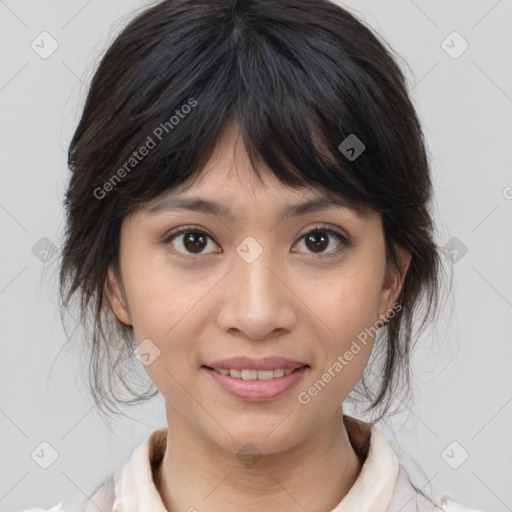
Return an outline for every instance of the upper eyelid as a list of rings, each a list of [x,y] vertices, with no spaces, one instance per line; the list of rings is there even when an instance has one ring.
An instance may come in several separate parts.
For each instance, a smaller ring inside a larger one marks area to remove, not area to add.
[[[305,236],[313,232],[323,230],[334,236],[338,236],[343,243],[350,244],[350,236],[338,230],[341,228],[335,228],[327,224],[320,223],[308,229],[298,236],[298,240],[300,240]],[[174,238],[182,235],[188,232],[199,232],[207,236],[218,245],[218,244],[214,237],[204,228],[190,225],[179,228],[175,231],[165,235],[163,241],[168,242]]]

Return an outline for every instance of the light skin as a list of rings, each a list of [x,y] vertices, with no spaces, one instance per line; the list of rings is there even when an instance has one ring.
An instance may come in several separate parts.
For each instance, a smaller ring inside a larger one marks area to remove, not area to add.
[[[123,220],[120,237],[119,276],[111,266],[106,294],[117,320],[133,327],[137,344],[148,338],[161,352],[145,369],[165,399],[168,425],[167,449],[154,481],[168,512],[186,511],[194,507],[201,512],[217,512],[242,508],[247,512],[266,510],[324,512],[335,507],[349,491],[361,471],[361,463],[352,446],[342,419],[341,403],[358,380],[368,360],[374,340],[370,337],[359,353],[305,406],[298,401],[297,394],[311,387],[366,328],[374,327],[394,305],[404,280],[387,264],[381,215],[370,209],[364,218],[345,206],[336,206],[298,216],[283,217],[282,208],[324,195],[312,187],[297,190],[283,185],[267,171],[262,184],[256,179],[235,126],[229,124],[205,169],[189,189],[175,188]],[[258,359],[275,354],[310,365],[296,387],[276,398],[261,402],[249,402],[231,395],[222,389],[201,365],[213,360],[242,355]],[[150,214],[149,209],[168,197],[211,199],[229,208],[234,218],[177,209],[162,209]],[[248,237],[252,237],[264,251],[250,264],[235,250]],[[249,467],[237,455],[246,442],[256,446],[261,458]],[[188,226],[208,232],[206,238],[196,235],[199,245],[194,246],[186,232],[170,240],[165,236]],[[319,226],[324,230],[316,239],[325,243],[317,245],[304,235]],[[404,271],[409,267],[410,254],[399,251]],[[330,228],[349,239],[348,244],[324,229]]]

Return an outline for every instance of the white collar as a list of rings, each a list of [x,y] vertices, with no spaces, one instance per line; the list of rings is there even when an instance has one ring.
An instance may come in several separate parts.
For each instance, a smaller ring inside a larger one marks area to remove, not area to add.
[[[393,495],[398,475],[399,466],[397,457],[393,449],[381,433],[376,427],[371,427],[370,445],[366,459],[359,475],[347,494],[342,500],[331,512],[365,512],[386,511]]]
[[[399,473],[399,466],[396,454],[391,446],[378,429],[368,425],[366,431],[370,435],[368,452],[360,474],[348,493],[343,499],[331,512],[365,512],[386,511],[392,499]],[[167,427],[152,431],[134,451],[129,461],[114,474],[115,488],[115,501],[113,505],[113,512],[137,512],[141,511],[162,512],[167,512],[162,501],[153,479],[150,457],[161,457],[166,444]],[[351,430],[357,423],[345,422],[352,442]],[[367,425],[349,417],[360,425]]]

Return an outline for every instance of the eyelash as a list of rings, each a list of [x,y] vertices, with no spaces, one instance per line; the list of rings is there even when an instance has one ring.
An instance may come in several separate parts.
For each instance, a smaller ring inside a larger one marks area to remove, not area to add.
[[[304,234],[299,238],[299,241],[310,235],[318,234],[319,233],[331,235],[337,238],[341,243],[339,247],[333,251],[325,255],[317,255],[317,257],[322,259],[336,256],[346,248],[350,246],[350,241],[343,235],[337,231],[324,225],[319,225]],[[192,233],[205,236],[211,239],[216,243],[208,233],[202,229],[192,226],[187,226],[176,232],[172,232],[164,238],[163,243],[168,244],[175,238],[176,238],[180,235],[187,233]],[[181,253],[173,250],[177,254],[188,259],[195,259],[202,254],[193,255]]]

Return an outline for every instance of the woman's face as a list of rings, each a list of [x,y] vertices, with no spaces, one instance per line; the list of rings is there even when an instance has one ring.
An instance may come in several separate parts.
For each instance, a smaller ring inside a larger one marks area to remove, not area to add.
[[[264,186],[255,179],[247,156],[234,130],[227,130],[204,172],[188,191],[175,190],[149,203],[146,208],[124,219],[120,236],[120,282],[111,270],[109,277],[114,293],[107,296],[119,321],[132,325],[146,371],[166,400],[169,415],[179,415],[183,422],[220,447],[236,452],[249,441],[263,454],[287,449],[312,436],[339,412],[340,405],[360,377],[370,354],[376,327],[393,306],[401,285],[397,275],[386,269],[384,238],[380,214],[370,209],[364,218],[344,206],[336,205],[322,209],[283,213],[288,207],[324,196],[316,189],[293,190],[280,184],[272,175],[266,173]],[[269,361],[275,373],[250,371],[226,376],[205,367],[219,360],[241,356],[253,360],[219,364],[235,370],[257,368],[263,358],[285,358],[291,367],[306,366],[280,377],[287,362]],[[175,201],[184,199],[217,202],[225,213],[178,208]],[[318,226],[320,233],[304,236]]]

